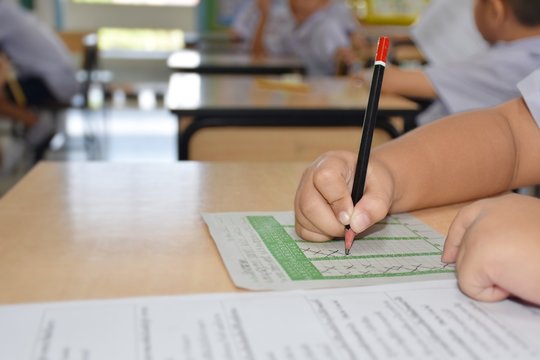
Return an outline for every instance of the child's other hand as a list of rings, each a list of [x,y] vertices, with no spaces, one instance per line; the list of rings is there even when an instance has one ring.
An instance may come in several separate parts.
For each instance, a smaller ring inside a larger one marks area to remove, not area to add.
[[[298,235],[304,239],[312,241],[324,241],[344,235],[344,225],[350,224],[352,229],[358,233],[364,230],[386,216],[392,203],[394,187],[392,178],[388,170],[375,159],[371,159],[369,164],[364,195],[353,210],[351,191],[354,179],[355,167],[357,155],[347,151],[335,151],[326,153],[319,158],[305,171],[296,193],[295,204],[295,224]]]
[[[540,305],[540,199],[514,194],[478,201],[462,209],[458,214],[452,224],[444,247],[443,261],[456,264],[459,285],[463,292],[473,298],[484,301],[498,301],[512,295]]]

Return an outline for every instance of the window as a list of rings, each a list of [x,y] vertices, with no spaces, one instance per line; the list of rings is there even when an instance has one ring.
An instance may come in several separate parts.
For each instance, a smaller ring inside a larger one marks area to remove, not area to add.
[[[169,52],[184,48],[184,39],[183,32],[179,30],[153,29],[135,29],[113,28],[103,28],[98,31],[99,46],[100,50],[109,51],[133,51],[156,52]]]
[[[194,6],[198,4],[200,0],[73,0],[74,2],[79,3],[97,3],[104,4],[127,5],[142,5],[165,6]]]

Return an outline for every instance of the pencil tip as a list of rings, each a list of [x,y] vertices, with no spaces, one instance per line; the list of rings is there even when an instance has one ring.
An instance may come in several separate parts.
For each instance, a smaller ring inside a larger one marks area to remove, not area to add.
[[[350,250],[352,247],[356,234],[352,229],[348,229],[345,233],[345,254],[349,256]]]

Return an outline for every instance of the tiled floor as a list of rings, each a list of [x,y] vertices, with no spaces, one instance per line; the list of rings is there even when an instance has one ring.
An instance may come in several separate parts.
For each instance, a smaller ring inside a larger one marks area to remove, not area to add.
[[[71,110],[67,112],[65,129],[66,139],[66,144],[56,151],[49,151],[48,159],[64,160],[119,161],[176,161],[176,138],[177,124],[175,118],[164,109],[142,110],[132,108],[130,109],[110,109],[96,112],[92,111]]]
[[[103,161],[126,162],[176,162],[176,141],[177,125],[176,118],[161,106],[153,109],[143,110],[135,106],[118,109],[112,107],[105,110],[92,111],[75,109],[67,110],[63,119],[60,123],[59,135],[53,140],[52,145],[46,156],[46,160],[59,161]],[[7,174],[0,175],[0,196],[8,190],[30,169],[23,159],[17,169]],[[3,120],[3,127],[0,126],[0,143],[9,141],[9,128]]]

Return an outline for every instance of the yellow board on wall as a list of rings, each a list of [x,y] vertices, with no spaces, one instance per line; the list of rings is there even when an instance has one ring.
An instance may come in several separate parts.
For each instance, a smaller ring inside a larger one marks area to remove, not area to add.
[[[409,25],[413,23],[425,7],[429,4],[429,0],[365,0],[366,4],[365,5],[366,10],[364,19],[362,21],[369,24],[394,25]]]

